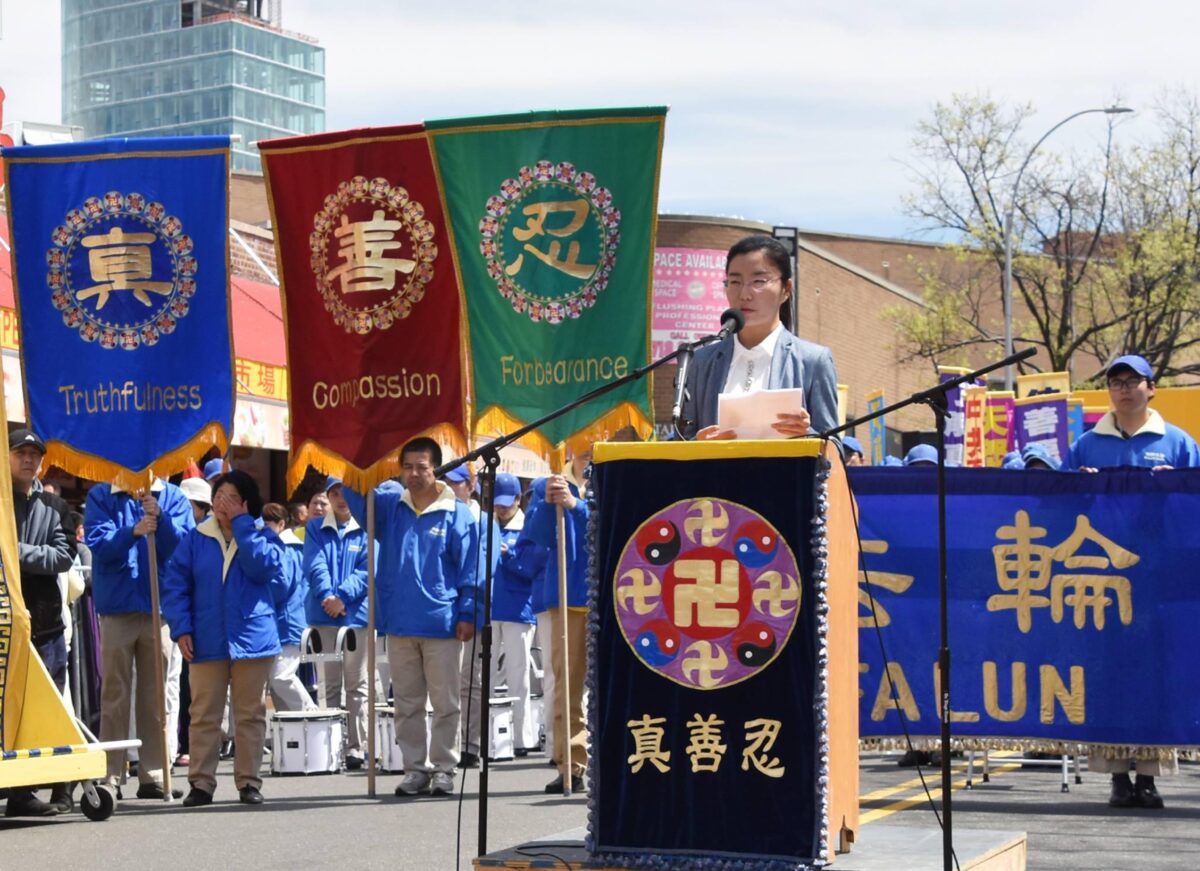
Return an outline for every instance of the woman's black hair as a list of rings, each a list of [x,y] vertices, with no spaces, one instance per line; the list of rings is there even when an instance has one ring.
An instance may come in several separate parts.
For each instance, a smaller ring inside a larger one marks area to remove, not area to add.
[[[220,487],[227,483],[234,487],[240,497],[246,504],[247,511],[251,516],[256,518],[260,516],[264,505],[258,486],[254,478],[244,471],[235,469],[224,473],[213,482],[212,488],[214,496]]]
[[[772,237],[760,234],[755,234],[743,238],[732,245],[727,254],[726,273],[728,274],[729,265],[735,257],[759,251],[763,251],[768,260],[779,270],[782,282],[787,283],[792,277],[792,256],[784,245],[778,240]],[[791,331],[792,325],[792,307],[796,289],[794,285],[787,299],[780,306],[780,318],[785,328]]]

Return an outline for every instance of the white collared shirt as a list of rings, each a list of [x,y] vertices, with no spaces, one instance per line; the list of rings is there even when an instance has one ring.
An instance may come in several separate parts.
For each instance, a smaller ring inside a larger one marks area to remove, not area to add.
[[[764,340],[754,347],[749,349],[742,345],[740,338],[735,338],[729,371],[722,392],[729,394],[746,394],[767,388],[772,358],[777,343],[784,328],[781,322]]]
[[[333,528],[339,537],[343,538],[348,534],[360,528],[355,518],[352,515],[345,524],[339,524],[335,514],[331,508],[323,517],[322,528]]]

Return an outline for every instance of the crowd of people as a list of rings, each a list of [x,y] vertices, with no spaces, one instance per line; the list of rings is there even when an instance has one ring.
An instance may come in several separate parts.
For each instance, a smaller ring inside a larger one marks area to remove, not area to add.
[[[231,754],[238,799],[249,806],[263,803],[261,770],[267,742],[268,696],[275,711],[337,710],[346,696],[345,768],[367,766],[367,730],[367,613],[366,497],[331,477],[304,503],[265,503],[254,477],[217,459],[177,485],[160,479],[139,495],[100,482],[88,491],[80,541],[71,530],[73,511],[38,481],[46,445],[26,429],[9,436],[21,555],[21,579],[33,620],[33,643],[61,692],[65,685],[64,600],[60,578],[84,550],[91,552],[91,594],[99,617],[102,672],[99,740],[126,741],[131,731],[143,742],[132,765],[125,751],[108,751],[108,782],[119,791],[136,770],[138,799],[164,799],[164,757],[186,769],[190,791],[173,790],[187,808],[208,805],[216,793],[218,760]],[[540,479],[527,489],[515,475],[497,474],[492,516],[481,513],[472,470],[462,467],[443,481],[433,476],[443,457],[438,443],[421,437],[402,448],[400,481],[388,481],[375,489],[377,630],[382,646],[376,691],[394,707],[396,740],[405,766],[397,796],[452,794],[458,769],[479,765],[482,651],[475,634],[484,623],[482,584],[491,563],[494,685],[513,701],[514,753],[518,758],[541,748],[531,677],[544,672],[545,712],[555,711],[549,639],[535,640],[537,620],[557,605],[556,505],[565,507],[571,607],[572,705],[570,722],[544,725],[551,758],[567,760],[573,788],[581,789],[587,751],[582,709],[587,510],[580,479],[588,457],[577,457],[565,474]],[[325,695],[319,699],[301,675],[301,637],[310,626],[328,652],[344,627],[359,633],[338,662],[323,662]],[[57,784],[44,801],[31,789],[9,791],[8,816],[48,816],[73,810],[71,784]],[[151,539],[161,592],[161,634],[155,635],[150,590]],[[165,673],[168,726],[163,728],[155,678]],[[491,555],[479,526],[494,521]],[[562,774],[547,785],[547,792],[563,792]]]
[[[218,761],[232,749],[235,785],[242,803],[260,805],[268,693],[277,711],[339,708],[346,697],[345,765],[351,771],[374,763],[366,758],[368,680],[392,703],[404,771],[396,795],[452,794],[458,769],[479,764],[482,668],[493,668],[513,703],[516,756],[540,747],[531,697],[535,647],[540,648],[546,744],[559,775],[546,786],[547,793],[583,790],[587,759],[584,696],[586,653],[588,507],[582,480],[591,455],[579,452],[562,472],[525,485],[513,475],[498,474],[490,514],[480,512],[471,469],[463,465],[438,481],[442,450],[431,438],[416,438],[402,448],[400,481],[387,481],[374,490],[377,636],[385,640],[387,668],[368,675],[368,637],[346,648],[340,662],[328,664],[325,696],[315,699],[300,673],[302,634],[310,627],[329,651],[343,629],[366,635],[368,582],[367,497],[329,477],[305,504],[265,503],[254,477],[216,459],[178,485],[156,479],[146,493],[131,493],[102,482],[88,490],[83,520],[38,481],[46,446],[36,433],[21,428],[10,433],[10,454],[20,551],[21,586],[32,617],[33,645],[61,692],[67,673],[64,575],[85,556],[91,563],[91,592],[100,624],[100,740],[125,740],[132,722],[140,741],[137,798],[164,799],[164,757],[186,766],[190,790],[182,803],[191,808],[213,802]],[[836,426],[836,375],[829,349],[798,339],[784,327],[792,300],[791,258],[778,241],[757,235],[733,245],[727,261],[726,298],[745,318],[741,332],[697,351],[687,384],[680,435],[702,439],[736,438],[716,422],[719,394],[797,387],[804,391],[805,407],[772,423],[781,438],[823,432]],[[1064,468],[1088,472],[1121,465],[1164,470],[1200,466],[1196,442],[1149,407],[1155,391],[1153,371],[1145,358],[1119,357],[1105,371],[1113,410],[1073,444]],[[1132,782],[1129,759],[1093,760],[1092,768],[1111,772],[1113,806],[1163,807],[1153,779],[1171,766],[1139,762]],[[57,784],[44,802],[31,789],[10,790],[6,814],[46,816],[72,809],[70,785]],[[482,584],[490,568],[494,662],[483,663],[477,634],[484,621]],[[1006,458],[1005,468],[1059,469],[1059,461],[1036,444]],[[129,774],[126,751],[108,751],[108,780],[119,788]],[[152,552],[161,586],[162,627],[152,615],[150,577]],[[910,467],[937,462],[935,449],[917,444],[902,462]],[[558,535],[566,553],[566,609],[560,607]],[[848,465],[862,463],[862,444],[848,436],[842,441]],[[159,671],[167,676],[165,730],[157,700]],[[570,699],[554,701],[555,688],[567,684]],[[567,657],[554,649],[566,632]]]

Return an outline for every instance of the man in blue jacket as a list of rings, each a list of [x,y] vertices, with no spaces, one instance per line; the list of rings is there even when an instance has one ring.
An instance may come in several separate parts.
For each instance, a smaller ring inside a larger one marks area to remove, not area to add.
[[[556,696],[562,689],[564,677],[561,641],[564,629],[559,593],[559,575],[557,559],[557,508],[562,507],[564,514],[564,542],[567,560],[567,671],[570,701],[569,722],[564,724],[562,698],[547,699],[546,719],[553,721],[554,759],[570,772],[572,792],[582,791],[587,759],[587,737],[582,704],[586,666],[587,582],[588,560],[586,534],[589,514],[583,477],[591,456],[590,450],[575,455],[563,474],[549,476],[545,483],[545,498],[525,521],[525,532],[530,540],[548,549],[548,557],[543,577],[544,603],[551,616],[551,666]],[[561,770],[559,776],[545,787],[545,791],[552,794],[564,792],[564,776]]]
[[[454,791],[454,774],[459,760],[458,737],[461,719],[460,680],[463,643],[474,638],[478,594],[478,526],[466,504],[459,502],[448,485],[435,479],[434,471],[442,462],[440,445],[424,437],[412,440],[402,449],[401,464],[404,493],[381,487],[375,491],[376,533],[379,548],[378,607],[381,628],[385,630],[394,701],[396,731],[406,773],[396,790],[397,796],[411,796],[427,791],[446,796]],[[432,729],[427,726],[425,703],[427,696],[433,708]],[[363,499],[352,498],[356,513],[362,509]]]
[[[159,636],[155,637],[152,619],[147,536],[155,536],[158,577],[162,576],[179,543],[194,526],[191,506],[186,496],[175,486],[156,478],[149,492],[140,498],[103,482],[88,491],[85,514],[85,542],[93,554],[93,598],[100,622],[102,671],[100,741],[116,741],[128,739],[130,703],[133,695],[136,726],[141,741],[138,798],[163,799],[162,743],[163,725],[157,703],[154,656],[161,657],[163,675],[168,669],[170,641],[165,623]],[[125,778],[126,751],[108,751],[108,780],[115,786]],[[138,670],[136,692],[131,687],[135,662]]]
[[[353,770],[364,766],[368,724],[367,687],[367,646],[373,641],[367,637],[367,535],[352,514],[340,480],[330,476],[324,486],[330,509],[322,516],[313,517],[306,525],[304,539],[304,567],[308,591],[306,609],[309,624],[317,629],[323,651],[334,651],[338,630],[344,626],[355,630],[355,649],[344,649],[342,663],[327,662],[321,665],[325,670],[325,698],[321,701],[324,708],[339,708],[343,681],[347,696],[348,730],[346,745],[346,768]]]

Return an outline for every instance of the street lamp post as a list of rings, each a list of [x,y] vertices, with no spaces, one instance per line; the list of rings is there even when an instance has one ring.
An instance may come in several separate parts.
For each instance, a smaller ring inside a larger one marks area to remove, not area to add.
[[[1004,261],[1003,281],[1004,349],[1005,358],[1013,355],[1012,282],[1012,228],[1019,187],[1023,174],[1038,148],[1054,132],[1072,120],[1085,114],[1100,113],[1111,115],[1129,113],[1134,110],[1126,107],[1113,106],[1105,108],[1096,108],[1078,111],[1059,121],[1037,140],[1026,155],[1015,178],[1004,220],[1003,237]],[[1005,389],[1011,392],[1014,388],[1014,369],[1011,363],[1005,369]]]

